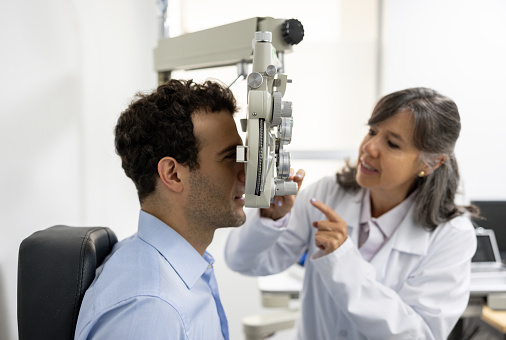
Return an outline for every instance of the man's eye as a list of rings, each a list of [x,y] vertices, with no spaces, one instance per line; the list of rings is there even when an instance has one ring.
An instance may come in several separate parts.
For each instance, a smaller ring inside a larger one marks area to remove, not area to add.
[[[234,152],[229,154],[224,158],[231,159],[236,159],[236,152]]]
[[[376,135],[376,132],[371,128],[370,130],[369,128],[368,134],[372,136]]]

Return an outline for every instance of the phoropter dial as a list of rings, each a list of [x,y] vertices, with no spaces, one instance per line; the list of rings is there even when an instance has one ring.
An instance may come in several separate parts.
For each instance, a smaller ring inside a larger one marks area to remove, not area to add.
[[[293,120],[293,118],[287,118],[283,117],[282,119],[281,117],[281,124],[278,131],[279,131],[279,137],[281,144],[285,145],[290,144],[292,136]]]
[[[292,102],[288,101],[282,101],[282,97],[281,93],[277,92],[273,92],[273,114],[272,123],[273,125],[277,125],[281,124],[281,118],[285,117],[287,118],[292,116]]]

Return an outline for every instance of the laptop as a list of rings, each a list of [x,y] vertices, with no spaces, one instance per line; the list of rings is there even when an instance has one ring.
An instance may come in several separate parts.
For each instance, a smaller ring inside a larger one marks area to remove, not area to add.
[[[474,225],[494,230],[496,239],[499,247],[499,251],[503,259],[506,259],[506,201],[481,201],[475,200],[470,202],[480,208],[480,214],[483,218],[473,218]]]
[[[494,230],[480,227],[475,229],[477,240],[477,249],[475,254],[472,259],[471,268],[471,295],[485,295],[492,292],[506,292],[506,265],[502,263],[497,242],[495,236]]]

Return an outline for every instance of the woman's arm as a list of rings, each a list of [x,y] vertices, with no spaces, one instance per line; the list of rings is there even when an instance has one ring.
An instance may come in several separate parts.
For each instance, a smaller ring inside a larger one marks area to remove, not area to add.
[[[465,309],[469,298],[470,262],[476,248],[476,239],[470,222],[466,218],[460,217],[437,228],[443,228],[434,232],[425,256],[419,256],[405,281],[387,285],[378,281],[377,277],[383,277],[384,273],[377,273],[372,265],[362,259],[357,248],[348,242],[331,254],[311,259],[316,271],[324,277],[323,282],[328,295],[348,318],[357,330],[370,339],[420,338],[427,339],[445,339]],[[407,257],[411,256],[411,262],[416,255],[393,250],[390,255],[388,264],[396,268],[387,268],[388,275],[402,277],[400,273]],[[396,279],[384,279],[391,282]]]

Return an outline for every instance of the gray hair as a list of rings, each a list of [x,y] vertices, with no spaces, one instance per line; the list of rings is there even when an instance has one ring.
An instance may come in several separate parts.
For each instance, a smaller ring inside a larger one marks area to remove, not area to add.
[[[415,146],[420,152],[420,160],[432,168],[436,167],[438,156],[444,156],[444,163],[427,176],[417,178],[412,191],[418,190],[416,201],[415,214],[416,220],[425,227],[432,230],[439,225],[467,212],[478,216],[478,209],[474,206],[460,206],[455,203],[455,199],[460,179],[457,162],[454,152],[455,145],[460,133],[461,126],[460,117],[457,106],[454,101],[432,89],[418,87],[395,92],[381,98],[376,105],[368,122],[372,126],[387,120],[402,111],[409,110],[413,113],[414,123],[413,141]],[[355,178],[356,168],[347,163],[346,167],[337,176],[338,183],[346,190],[356,191],[360,188]]]

